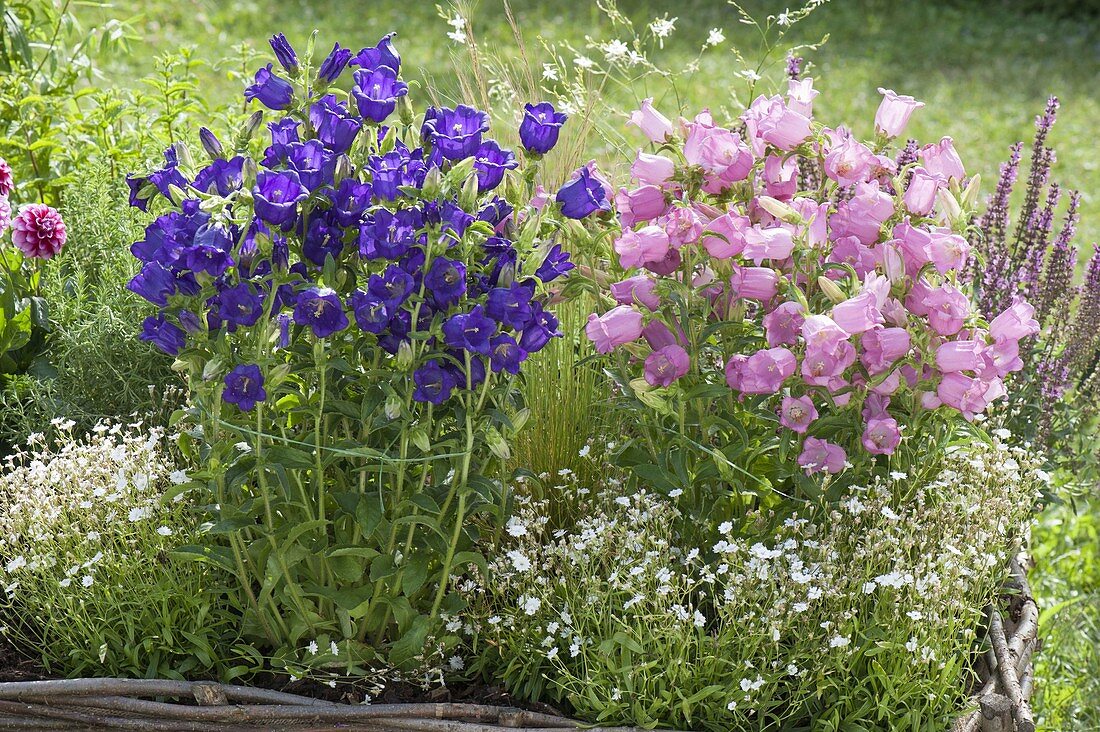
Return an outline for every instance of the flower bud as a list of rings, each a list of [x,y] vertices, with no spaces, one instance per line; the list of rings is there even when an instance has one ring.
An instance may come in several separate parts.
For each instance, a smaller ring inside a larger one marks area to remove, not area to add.
[[[224,363],[220,356],[215,356],[204,365],[202,371],[202,377],[203,381],[210,381],[218,377],[224,369]]]
[[[334,184],[338,186],[340,182],[351,177],[354,173],[353,167],[349,157],[345,153],[338,156],[334,172]]]
[[[431,443],[428,434],[427,429],[421,425],[412,430],[410,434],[410,439],[417,448],[424,452],[429,452],[431,448]]]
[[[898,283],[905,277],[904,262],[900,253],[896,246],[888,245],[883,245],[884,265],[887,277],[891,283]]]
[[[421,186],[421,195],[427,200],[435,200],[440,197],[442,188],[442,176],[441,169],[437,166],[433,166],[425,176],[424,182]]]
[[[980,190],[981,178],[980,174],[975,174],[970,180],[966,188],[963,192],[960,199],[962,207],[969,211],[974,209],[977,204]]]
[[[186,196],[183,190],[174,184],[170,184],[168,187],[169,197],[178,207],[185,200]]]
[[[511,419],[512,425],[512,430],[513,434],[519,433],[529,420],[532,411],[528,408],[523,408],[516,413]]]
[[[402,415],[402,403],[396,394],[391,394],[386,399],[384,407],[384,412],[387,418],[391,420],[395,420]]]
[[[630,387],[638,399],[645,405],[661,414],[668,415],[672,414],[672,410],[667,401],[660,396],[660,391],[651,386],[644,378],[637,378],[630,381]]]
[[[486,442],[491,452],[497,457],[504,461],[510,460],[511,456],[510,448],[507,442],[496,428],[489,426],[486,431]]]
[[[847,296],[835,282],[824,276],[819,276],[817,281],[820,288],[825,295],[832,301],[838,304],[848,299]]]
[[[952,225],[960,219],[962,215],[962,211],[958,202],[953,194],[945,188],[940,188],[937,192],[936,197],[940,213],[943,219],[948,225]]]
[[[758,196],[756,200],[760,207],[767,211],[778,219],[786,223],[795,224],[799,224],[803,223],[803,216],[788,204],[772,197],[768,196]]]
[[[248,143],[255,134],[259,127],[263,119],[263,112],[257,109],[248,119],[239,132],[237,144],[237,149],[241,151],[247,148]]]
[[[255,161],[251,158],[246,157],[243,162],[242,167],[242,176],[243,186],[242,190],[250,191],[255,184],[258,174],[258,167]]]
[[[413,354],[411,345],[408,341],[403,341],[399,344],[396,359],[397,366],[400,370],[405,371],[409,370],[413,363]]]
[[[212,131],[205,127],[200,127],[199,132],[200,141],[206,153],[213,159],[219,159],[223,157],[224,151],[221,143]]]
[[[194,168],[194,160],[187,145],[182,142],[177,142],[172,145],[176,153],[180,166],[187,168]]]
[[[462,209],[466,211],[475,211],[477,207],[478,195],[478,180],[476,175],[471,174],[464,182],[459,198],[459,203]]]

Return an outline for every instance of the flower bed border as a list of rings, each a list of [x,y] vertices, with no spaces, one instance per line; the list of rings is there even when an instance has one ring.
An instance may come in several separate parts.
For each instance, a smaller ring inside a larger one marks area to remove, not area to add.
[[[1010,575],[1003,598],[1008,605],[1005,617],[996,605],[990,605],[988,634],[991,647],[980,661],[979,670],[980,685],[971,698],[971,704],[977,707],[956,720],[951,732],[1034,732],[1036,728],[1030,706],[1034,683],[1033,654],[1038,646],[1038,606],[1031,592],[1024,567],[1028,560],[1022,557],[1010,561]]]
[[[273,723],[283,728],[328,729],[367,729],[382,732],[490,732],[503,729],[522,729],[528,732],[551,732],[570,729],[589,729],[595,732],[642,732],[638,727],[589,727],[584,723],[563,717],[509,707],[466,703],[418,703],[351,705],[266,689],[201,681],[84,678],[0,683],[0,729],[45,730],[64,728],[154,730],[165,732],[213,732],[217,730],[240,732],[269,729]],[[1038,611],[1021,562],[1013,559],[1002,601],[1007,600],[1005,616],[996,605],[988,608],[990,648],[979,663],[980,686],[970,700],[975,709],[957,719],[950,732],[1035,732],[1030,706],[1034,678],[1031,660],[1037,645]],[[174,698],[182,702],[150,701],[149,697]]]

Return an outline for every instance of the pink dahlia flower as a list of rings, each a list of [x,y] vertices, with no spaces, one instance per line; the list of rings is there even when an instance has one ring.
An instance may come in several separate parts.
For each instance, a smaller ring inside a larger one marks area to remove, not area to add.
[[[0,196],[0,234],[4,234],[11,225],[11,207],[9,202],[6,197]]]
[[[48,259],[58,254],[64,246],[67,238],[66,227],[59,212],[44,204],[29,204],[22,207],[12,223],[12,237],[14,245],[26,256],[32,258]]]
[[[7,197],[11,192],[14,186],[12,171],[9,164],[4,159],[0,158],[0,196]]]

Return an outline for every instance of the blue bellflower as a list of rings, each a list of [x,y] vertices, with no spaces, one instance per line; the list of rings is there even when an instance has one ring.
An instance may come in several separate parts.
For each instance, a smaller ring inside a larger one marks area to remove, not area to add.
[[[268,108],[274,110],[284,110],[291,106],[293,98],[293,86],[287,81],[279,77],[272,72],[272,63],[256,71],[254,83],[246,89],[244,95],[247,101],[255,99]]]
[[[504,371],[514,375],[519,374],[521,363],[527,358],[528,353],[520,347],[513,337],[507,334],[499,334],[492,339],[491,344],[490,367],[495,374]]]
[[[567,273],[577,266],[570,259],[569,252],[564,252],[560,244],[555,244],[549,251],[542,263],[536,271],[536,276],[546,284]]]
[[[352,53],[350,49],[342,48],[339,43],[336,43],[331,51],[321,64],[318,70],[317,77],[318,82],[325,84],[333,84],[343,72],[351,58]]]
[[[331,214],[339,225],[345,227],[357,227],[362,222],[364,213],[371,202],[373,192],[371,184],[360,181],[354,178],[346,178],[337,185],[335,190],[330,196],[332,203]]]
[[[372,293],[355,290],[349,299],[349,304],[352,309],[356,323],[363,331],[375,334],[381,334],[389,324],[391,317],[391,311],[386,300]]]
[[[542,102],[534,105],[527,103],[524,108],[524,115],[519,128],[519,134],[522,146],[530,153],[537,155],[542,155],[548,152],[557,144],[561,127],[569,117],[565,114],[557,112],[551,102]]]
[[[176,356],[182,350],[185,344],[185,332],[174,324],[167,322],[163,314],[156,316],[149,316],[143,322],[142,332],[139,336],[140,340],[151,343],[167,355]]]
[[[225,289],[217,296],[218,306],[217,316],[224,321],[239,326],[250,326],[255,324],[263,313],[263,297],[255,292],[250,285],[242,282],[233,287]]]
[[[457,383],[456,379],[453,373],[445,369],[435,360],[430,360],[414,371],[413,378],[415,387],[413,397],[417,402],[427,402],[437,405],[441,404],[449,398]]]
[[[383,300],[391,311],[395,311],[401,306],[416,287],[414,278],[409,274],[396,265],[389,265],[383,274],[373,274],[369,277],[367,290],[370,294]]]
[[[333,290],[326,288],[311,287],[299,293],[294,310],[294,320],[296,324],[309,326],[317,338],[327,337],[348,327],[349,323],[338,295]]]
[[[495,140],[487,140],[480,145],[474,155],[474,168],[476,172],[478,183],[478,190],[483,193],[496,188],[502,181],[506,170],[513,169],[518,166],[514,153],[509,150],[503,150]]]
[[[432,261],[424,282],[436,306],[443,308],[456,304],[466,292],[466,267],[462,262],[442,257],[438,257]]]
[[[487,314],[496,321],[518,332],[523,330],[532,320],[533,312],[531,304],[535,289],[530,285],[514,282],[507,288],[494,288],[489,291],[486,308]]]
[[[253,191],[255,213],[260,219],[273,226],[289,230],[297,218],[298,203],[308,197],[308,190],[303,186],[297,173],[293,171],[271,171],[261,170],[257,176],[257,181]]]
[[[459,160],[473,156],[482,142],[482,134],[489,130],[489,118],[486,113],[466,105],[458,105],[455,109],[443,108],[444,109],[431,108],[427,111],[422,127],[422,135],[444,159]]]
[[[241,188],[243,181],[243,170],[244,158],[239,155],[230,160],[216,159],[197,174],[192,185],[195,189],[205,193],[215,192],[220,196],[224,197]]]
[[[328,94],[310,106],[309,117],[318,138],[328,150],[338,154],[348,152],[361,128],[361,123],[355,116],[350,114],[346,105],[338,101],[335,95]]]
[[[264,379],[259,367],[255,365],[242,364],[235,367],[224,379],[223,401],[236,405],[243,411],[251,411],[257,403],[266,400],[267,394],[263,387]]]
[[[562,186],[556,196],[556,201],[561,204],[561,213],[568,218],[582,219],[596,211],[609,211],[611,207],[607,197],[607,192],[604,187],[591,173],[585,166],[577,170],[577,175],[574,179]]]
[[[269,43],[278,61],[287,73],[293,76],[299,71],[299,64],[297,55],[293,48],[287,40],[284,34],[280,33],[274,35],[269,39]]]
[[[540,302],[532,301],[532,320],[523,331],[519,343],[520,347],[529,353],[536,353],[546,346],[552,337],[561,337],[562,333],[558,329],[559,323],[557,318],[551,313],[545,310]]]
[[[444,323],[442,328],[446,344],[455,349],[460,349],[487,356],[490,352],[490,339],[496,331],[496,323],[486,316],[481,305],[476,305],[470,312],[453,315]]]
[[[372,70],[357,70],[353,75],[355,85],[351,91],[361,116],[376,123],[381,123],[395,110],[398,99],[408,94],[408,85],[398,79],[396,72],[388,66],[381,66]]]
[[[362,48],[350,61],[350,66],[357,66],[362,69],[373,70],[381,66],[387,66],[396,73],[400,72],[401,61],[400,56],[392,44],[392,38],[397,34],[392,32],[382,37],[375,47]]]

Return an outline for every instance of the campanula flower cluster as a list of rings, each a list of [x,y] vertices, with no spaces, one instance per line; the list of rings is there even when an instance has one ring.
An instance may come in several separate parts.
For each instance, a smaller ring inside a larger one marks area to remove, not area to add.
[[[392,34],[357,52],[338,45],[317,65],[280,34],[270,39],[275,61],[259,69],[244,95],[256,111],[231,139],[203,128],[199,136],[206,161],[197,165],[184,145],[170,147],[160,170],[129,178],[132,204],[157,215],[131,250],[142,266],[127,287],[159,308],[144,323],[142,337],[173,356],[192,387],[185,417],[207,454],[195,481],[217,501],[218,519],[235,527],[229,541],[250,551],[248,561],[232,564],[248,637],[271,654],[296,656],[304,622],[313,639],[341,639],[342,656],[407,669],[421,662],[429,643],[441,654],[456,644],[440,620],[457,602],[449,588],[456,561],[470,553],[478,531],[471,519],[499,500],[494,479],[509,454],[508,442],[528,419],[516,378],[526,360],[562,334],[550,304],[574,266],[560,236],[568,218],[608,209],[609,185],[586,192],[590,204],[552,203],[539,185],[539,162],[556,144],[567,117],[548,103],[527,104],[519,129],[520,148],[512,150],[491,137],[488,113],[467,105],[430,109],[415,119]],[[280,554],[312,559],[279,564],[275,580],[265,554],[274,545]],[[231,480],[242,480],[243,490],[226,492]]]
[[[631,386],[650,404],[702,383],[727,385],[737,400],[762,396],[752,405],[774,413],[779,424],[797,443],[797,463],[807,472],[840,473],[855,454],[892,455],[905,435],[928,411],[951,410],[970,420],[1006,394],[1005,377],[1022,368],[1019,342],[1039,331],[1032,306],[1020,297],[988,320],[972,308],[964,274],[972,259],[965,225],[977,194],[977,179],[969,178],[949,137],[893,158],[887,149],[922,103],[885,89],[875,120],[876,141],[865,144],[844,127],[826,128],[813,120],[813,79],[790,80],[787,96],[758,97],[738,120],[738,131],[719,125],[708,111],[674,124],[646,101],[630,120],[659,149],[639,150],[631,168],[632,185],[614,195],[621,231],[614,240],[614,254],[625,276],[607,278],[607,292],[617,305],[590,316],[586,331],[600,354],[625,349],[636,379]]]
[[[442,404],[457,390],[477,388],[489,373],[518,374],[522,362],[559,334],[557,318],[547,309],[546,287],[574,267],[561,245],[515,241],[522,225],[542,215],[523,200],[502,197],[506,175],[523,160],[534,161],[553,148],[566,117],[547,103],[527,105],[519,134],[525,150],[520,156],[489,137],[489,115],[472,107],[428,108],[418,126],[412,123],[407,84],[400,79],[401,60],[390,35],[356,53],[337,44],[311,76],[282,34],[270,41],[278,62],[259,69],[244,96],[266,109],[268,140],[261,153],[251,157],[248,138],[261,121],[258,112],[232,149],[204,128],[200,137],[209,162],[196,166],[181,146],[166,150],[164,167],[146,175],[129,177],[132,204],[143,209],[170,204],[131,249],[143,266],[128,287],[161,309],[145,321],[142,338],[175,356],[192,343],[233,337],[243,329],[271,330],[276,348],[286,350],[307,339],[349,340],[382,351],[381,359],[411,367],[415,401]],[[269,397],[264,370],[241,352],[223,373],[223,399],[247,412]],[[582,204],[567,203],[565,215],[576,215]],[[334,85],[351,77],[348,92]],[[603,191],[594,195],[609,207]]]

